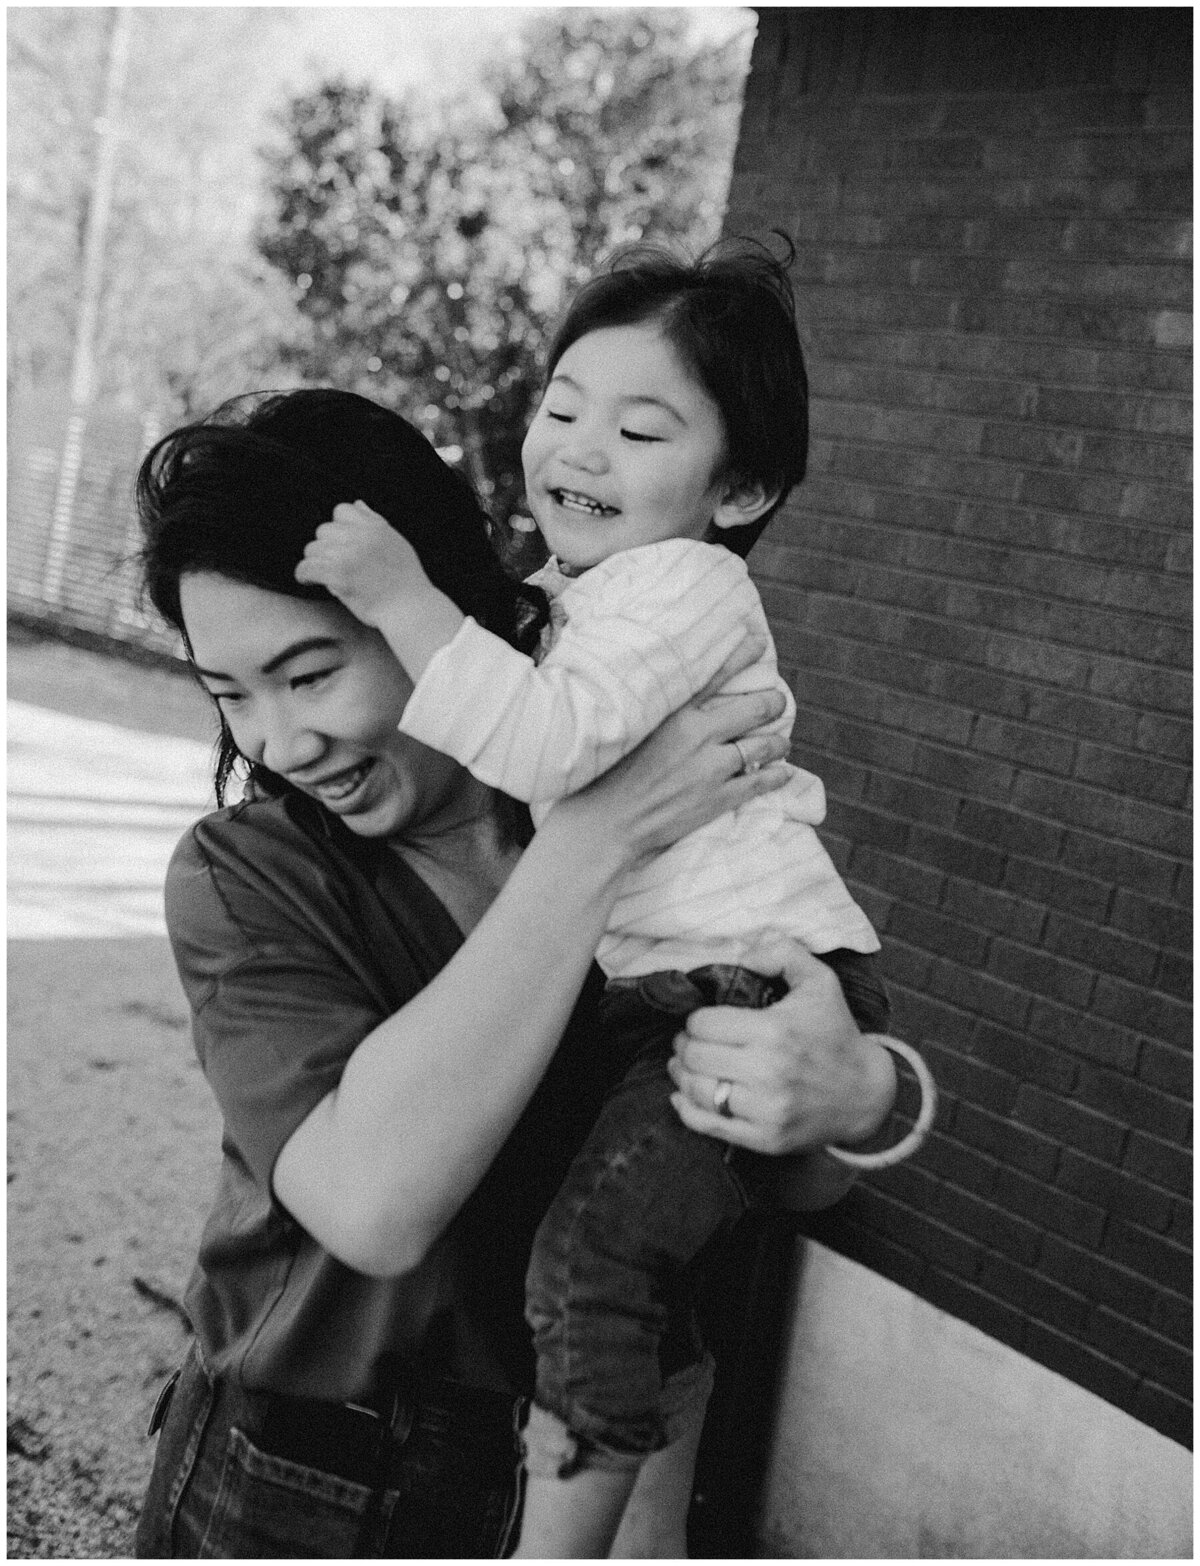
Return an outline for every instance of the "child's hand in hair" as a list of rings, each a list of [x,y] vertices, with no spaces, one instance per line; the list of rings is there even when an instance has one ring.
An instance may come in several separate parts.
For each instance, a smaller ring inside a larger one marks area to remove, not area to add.
[[[453,602],[431,583],[412,544],[362,501],[336,505],[332,520],[319,526],[294,573],[298,583],[324,585],[359,621],[380,631],[415,684],[438,650],[454,638],[465,617]]]
[[[432,590],[417,554],[410,543],[381,516],[361,501],[336,505],[332,519],[318,527],[294,573],[298,583],[324,585],[363,623],[379,628],[390,610]]]

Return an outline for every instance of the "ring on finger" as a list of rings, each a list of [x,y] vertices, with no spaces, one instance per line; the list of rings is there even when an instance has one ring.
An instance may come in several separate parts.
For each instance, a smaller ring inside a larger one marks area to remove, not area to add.
[[[738,771],[741,775],[755,772],[761,768],[762,764],[761,760],[752,759],[748,753],[748,747],[744,741],[739,739],[734,739],[732,743],[738,754],[740,765]]]
[[[719,1079],[715,1086],[713,1096],[713,1111],[724,1118],[734,1118],[730,1102],[733,1087],[733,1083],[727,1079]]]

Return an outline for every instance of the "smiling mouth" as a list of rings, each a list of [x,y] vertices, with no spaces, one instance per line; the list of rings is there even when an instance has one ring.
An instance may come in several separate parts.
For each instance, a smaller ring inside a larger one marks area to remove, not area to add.
[[[559,488],[548,490],[551,497],[563,509],[600,517],[614,516],[618,514],[618,508],[605,505],[581,493]]]
[[[326,804],[339,803],[351,797],[356,791],[376,764],[372,759],[351,768],[347,769],[320,782],[304,785],[305,791],[312,794]]]

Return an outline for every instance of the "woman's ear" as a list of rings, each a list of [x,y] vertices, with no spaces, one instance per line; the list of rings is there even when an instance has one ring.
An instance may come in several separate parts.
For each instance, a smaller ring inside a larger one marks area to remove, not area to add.
[[[780,492],[778,487],[768,491],[762,483],[734,481],[729,486],[713,517],[712,526],[721,530],[746,526],[758,520],[778,502]]]

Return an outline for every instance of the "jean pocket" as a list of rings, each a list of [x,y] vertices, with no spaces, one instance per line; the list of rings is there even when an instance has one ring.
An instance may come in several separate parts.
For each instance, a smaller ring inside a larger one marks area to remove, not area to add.
[[[395,1490],[374,1491],[367,1486],[259,1450],[238,1427],[229,1429],[219,1487],[196,1558],[347,1558],[366,1553],[362,1536],[366,1527],[384,1532],[398,1498]]]

